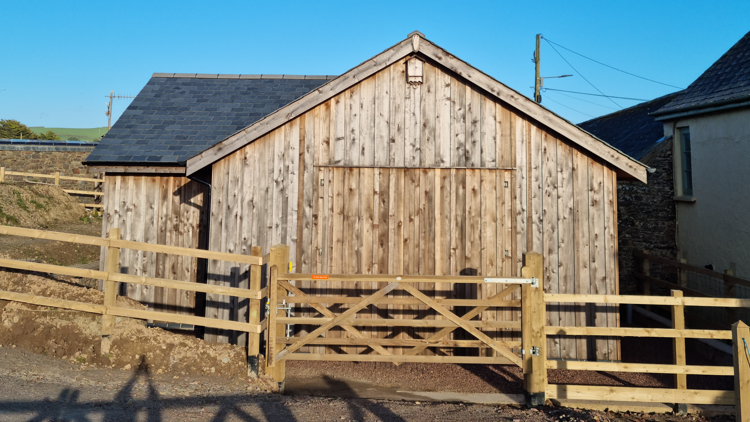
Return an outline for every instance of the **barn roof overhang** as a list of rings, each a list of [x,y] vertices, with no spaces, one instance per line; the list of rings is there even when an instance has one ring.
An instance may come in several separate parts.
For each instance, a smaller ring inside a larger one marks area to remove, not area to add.
[[[518,92],[477,69],[429,41],[420,32],[414,32],[402,41],[298,99],[234,134],[210,148],[187,160],[186,173],[190,175],[214,163],[286,123],[298,117],[320,104],[409,55],[421,55],[470,82],[503,102],[508,104],[527,116],[552,130],[602,160],[613,166],[619,178],[640,180],[646,184],[648,167]]]

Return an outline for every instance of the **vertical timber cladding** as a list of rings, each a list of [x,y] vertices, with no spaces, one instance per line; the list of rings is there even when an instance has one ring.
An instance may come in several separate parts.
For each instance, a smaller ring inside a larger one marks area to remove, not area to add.
[[[407,84],[403,60],[379,72],[214,164],[210,249],[249,254],[250,246],[262,246],[265,254],[276,242],[289,244],[295,271],[309,273],[464,274],[519,276],[524,252],[535,251],[545,255],[545,292],[609,294],[617,293],[615,173],[608,167],[513,108],[427,61],[423,65],[423,84]],[[550,338],[548,354],[551,358],[618,360],[619,344],[612,339]],[[548,315],[550,325],[618,326],[616,307],[589,307],[561,304],[550,307]],[[304,291],[338,294],[345,288],[362,295],[383,286],[314,281],[299,284]],[[484,297],[495,292],[495,286],[472,290],[463,286],[439,286],[435,296]],[[399,318],[431,317],[409,307],[390,306],[371,316]],[[242,271],[214,268],[211,273],[224,283],[240,283]],[[514,308],[482,313],[486,320],[518,320],[519,312]],[[394,338],[423,337],[427,331],[400,331]],[[362,332],[380,337],[392,334],[375,328]],[[490,335],[517,340],[516,332]],[[308,346],[312,352],[323,352],[323,346]],[[223,317],[229,317],[230,306],[223,306]],[[341,332],[333,329],[327,336],[342,336]]]
[[[208,220],[203,200],[208,191],[204,186],[183,177],[160,175],[106,174],[104,186],[104,211],[101,235],[106,236],[109,228],[120,228],[122,239],[163,245],[196,248],[205,243],[204,237]],[[120,253],[120,271],[127,274],[194,282],[202,280],[196,258],[150,252],[122,249]],[[190,315],[195,315],[195,293],[186,291],[157,287],[128,284],[125,293],[128,297],[148,305],[150,309]],[[100,265],[102,269],[106,258],[106,248],[102,247]]]

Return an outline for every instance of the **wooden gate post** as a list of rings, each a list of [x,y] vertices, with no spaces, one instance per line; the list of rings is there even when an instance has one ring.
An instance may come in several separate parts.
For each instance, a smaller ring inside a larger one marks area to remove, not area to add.
[[[117,288],[117,282],[109,280],[109,274],[119,273],[119,265],[120,247],[108,246],[104,270],[107,274],[104,283],[104,304],[107,308],[116,306]],[[104,314],[102,316],[101,347],[100,354],[105,354],[109,353],[111,344],[110,336],[113,330],[115,320],[115,316]],[[108,232],[108,237],[110,240],[115,239],[120,239],[120,228],[110,228]]]
[[[247,357],[248,365],[248,375],[256,379],[259,375],[259,363],[260,339],[261,333],[256,333],[248,331]],[[255,326],[260,323],[260,319],[262,308],[262,299],[249,299],[248,325]],[[250,273],[249,290],[261,291],[261,265],[250,265]],[[251,256],[262,257],[262,247],[251,247]]]
[[[750,329],[746,324],[741,321],[736,321],[732,326],[733,349],[734,369],[735,399],[735,404],[736,420],[739,422],[745,422],[750,421],[750,349]]]
[[[544,405],[547,382],[546,353],[546,337],[545,333],[546,319],[546,305],[544,301],[543,280],[543,260],[542,255],[533,252],[524,255],[525,265],[522,269],[521,278],[534,278],[538,280],[536,287],[529,284],[522,284],[522,347],[524,351],[523,360],[523,367],[526,395],[526,405],[531,407]]]
[[[274,330],[270,330],[271,321],[269,318],[269,326],[267,344],[275,346],[266,348],[274,354],[267,353],[266,361],[271,363],[273,369],[272,373],[266,372],[272,375],[278,384],[279,392],[283,394],[285,386],[285,361],[273,362],[276,353],[282,350],[286,346],[282,343],[276,343],[276,339],[280,336],[284,336],[285,332],[285,324],[276,324]],[[287,273],[289,258],[289,246],[281,244],[272,247],[270,253],[269,267],[275,266],[278,273]],[[286,310],[278,310],[277,305],[283,303],[288,294],[285,288],[278,286],[278,282],[273,285],[269,284],[269,298],[271,295],[271,289],[276,288],[276,301],[270,303],[269,313],[276,315],[276,317],[287,317]]]
[[[685,338],[679,337],[673,338],[673,352],[675,365],[686,365],[686,359]],[[684,305],[672,305],[672,328],[679,330],[685,329],[685,324]],[[675,374],[675,388],[679,390],[687,390],[686,374]],[[675,411],[680,414],[687,414],[687,404],[683,403],[675,403]],[[672,297],[676,297],[682,298],[684,293],[680,290],[671,290]]]

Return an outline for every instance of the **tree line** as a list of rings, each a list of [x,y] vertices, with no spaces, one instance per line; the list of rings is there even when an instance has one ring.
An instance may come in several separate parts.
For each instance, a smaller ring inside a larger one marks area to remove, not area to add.
[[[58,135],[50,130],[44,133],[37,134],[32,131],[25,125],[16,120],[7,119],[5,120],[0,120],[0,139],[6,138],[9,139],[19,139],[42,140],[61,140]]]

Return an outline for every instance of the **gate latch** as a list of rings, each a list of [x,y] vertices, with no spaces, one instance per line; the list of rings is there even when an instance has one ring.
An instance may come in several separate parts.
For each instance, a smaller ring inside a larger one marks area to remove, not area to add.
[[[540,348],[536,346],[532,346],[530,351],[532,356],[539,356],[540,354]]]

